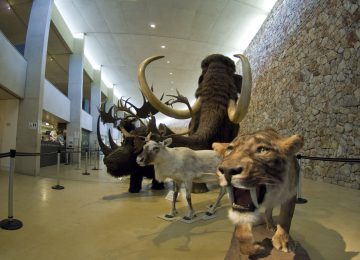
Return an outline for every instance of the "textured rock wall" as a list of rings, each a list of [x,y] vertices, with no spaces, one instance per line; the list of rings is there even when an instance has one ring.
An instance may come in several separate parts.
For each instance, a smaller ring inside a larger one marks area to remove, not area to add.
[[[305,144],[301,154],[311,156],[346,157],[360,157],[360,0],[279,0],[256,36],[247,49],[246,54],[249,58],[253,73],[253,87],[252,98],[248,113],[241,125],[241,133],[251,132],[255,130],[270,126],[278,130],[284,135],[299,133],[304,136]],[[352,188],[360,189],[360,164],[326,162],[302,160],[302,171],[305,177]]]

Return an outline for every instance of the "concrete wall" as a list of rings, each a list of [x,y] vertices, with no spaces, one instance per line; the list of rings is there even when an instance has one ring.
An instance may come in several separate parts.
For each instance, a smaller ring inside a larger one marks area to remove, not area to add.
[[[24,58],[14,47],[8,40],[0,30],[0,81],[0,82],[6,89],[6,90],[19,97],[22,98],[24,97],[24,93],[26,73],[27,63]]]
[[[0,153],[6,153],[10,151],[10,149],[16,149],[16,138],[17,128],[18,112],[19,100],[12,99],[10,100],[0,100]],[[9,157],[5,158],[0,158],[0,170],[9,171]]]
[[[68,122],[70,121],[70,100],[60,91],[47,80],[45,78],[44,85],[44,86],[43,109],[64,120]]]
[[[254,87],[249,112],[241,124],[241,133],[249,132],[269,126],[278,130],[283,134],[299,133],[305,137],[305,145],[300,154],[311,156],[348,157],[360,157],[360,11],[360,2],[347,0],[309,0],[305,1],[291,0],[279,0],[260,30],[247,49],[245,54],[249,57],[253,72]],[[302,170],[307,178],[353,188],[360,189],[360,164],[355,164],[311,161],[302,160]]]

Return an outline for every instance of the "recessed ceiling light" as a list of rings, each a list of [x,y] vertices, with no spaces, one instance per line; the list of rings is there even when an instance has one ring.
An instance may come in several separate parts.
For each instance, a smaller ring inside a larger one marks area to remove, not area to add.
[[[156,28],[156,25],[154,24],[150,24],[151,29],[152,28]]]
[[[168,64],[171,62],[169,61],[165,62]]]
[[[172,84],[174,84],[174,81],[169,82]],[[173,91],[173,88],[172,89]]]
[[[165,45],[161,45],[161,49],[162,47],[163,49],[167,47]]]
[[[173,73],[171,72],[168,74],[173,75]]]

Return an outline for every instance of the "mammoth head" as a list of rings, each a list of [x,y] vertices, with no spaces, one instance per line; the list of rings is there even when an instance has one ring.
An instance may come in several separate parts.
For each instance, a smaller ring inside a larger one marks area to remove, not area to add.
[[[138,72],[138,78],[141,90],[144,95],[154,107],[164,114],[177,119],[184,119],[192,117],[192,115],[198,112],[201,106],[202,102],[207,102],[206,98],[207,94],[205,93],[211,93],[213,87],[218,88],[224,87],[224,81],[229,82],[230,88],[222,89],[222,91],[228,91],[227,96],[228,94],[227,106],[229,119],[234,123],[238,123],[243,119],[247,112],[250,100],[251,90],[251,72],[249,63],[246,57],[240,54],[234,56],[241,59],[243,73],[243,77],[235,74],[235,65],[233,61],[227,57],[219,54],[214,54],[205,58],[201,63],[202,72],[199,78],[199,87],[196,92],[196,101],[190,110],[177,110],[163,104],[151,91],[145,77],[145,71],[147,66],[153,61],[163,58],[165,56],[156,56],[148,58],[139,65]],[[241,97],[237,98],[237,93],[241,93],[240,96]]]

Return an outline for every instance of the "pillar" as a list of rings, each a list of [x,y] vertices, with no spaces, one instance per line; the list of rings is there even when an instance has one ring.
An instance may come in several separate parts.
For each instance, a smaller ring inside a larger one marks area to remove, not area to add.
[[[67,146],[71,145],[74,147],[80,147],[81,145],[82,130],[81,125],[82,104],[83,96],[83,80],[84,58],[84,39],[75,38],[74,45],[74,49],[73,54],[70,55],[69,64],[68,92],[68,97],[71,102],[70,109],[70,123],[67,124],[67,135],[66,140]],[[74,162],[78,162],[81,157],[81,154],[77,154],[78,156],[73,157]]]
[[[108,111],[114,104],[114,85],[113,88],[108,88],[108,93],[107,100],[105,104],[105,109],[107,113]],[[113,128],[113,124],[108,124],[107,126],[110,131],[111,135],[113,136],[114,129]],[[107,132],[106,135],[108,134]]]
[[[101,70],[95,70],[93,76],[94,74],[94,78],[92,83],[91,84],[91,97],[90,110],[92,118],[92,127],[93,131],[90,135],[90,146],[95,149],[99,148],[94,146],[95,141],[97,144],[97,121],[99,114],[98,108],[99,110],[101,103]]]
[[[43,100],[43,94],[46,63],[48,40],[51,16],[53,5],[53,0],[34,0],[32,5],[27,32],[24,54],[24,57],[27,62],[27,66],[25,88],[24,99],[19,102],[19,111],[17,127],[16,150],[22,152],[39,153],[41,146],[41,131]],[[40,157],[16,157],[16,172],[31,175],[38,175],[40,168]]]

